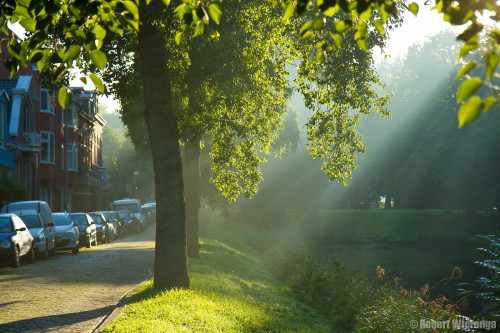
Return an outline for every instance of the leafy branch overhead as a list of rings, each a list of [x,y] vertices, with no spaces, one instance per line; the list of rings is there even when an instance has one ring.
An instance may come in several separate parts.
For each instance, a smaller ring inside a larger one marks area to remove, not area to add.
[[[477,60],[468,61],[468,56],[474,52],[480,52],[485,72],[484,78],[473,77],[462,83],[458,91],[459,98],[457,102],[462,104],[458,114],[459,128],[472,122],[489,109],[500,102],[500,87],[493,81],[500,79],[498,68],[500,60],[500,29],[498,28],[500,20],[500,4],[495,0],[461,0],[455,1],[435,0],[433,9],[439,13],[443,14],[443,20],[454,26],[465,26],[464,30],[456,39],[464,43],[459,53],[459,59],[465,63],[458,73],[457,79],[461,79],[479,65]],[[313,17],[300,28],[300,35],[303,39],[314,37],[321,39],[316,44],[319,59],[323,59],[326,51],[333,46],[340,48],[342,39],[348,31],[354,31],[354,37],[361,49],[368,51],[369,47],[368,42],[369,31],[377,31],[384,36],[386,32],[384,26],[388,21],[390,17],[400,16],[400,6],[418,16],[419,6],[413,2],[406,5],[390,0],[353,1],[319,0],[315,6],[312,2],[305,0],[283,0],[284,18],[289,18],[295,13],[300,16],[307,12],[311,13]],[[484,99],[472,94],[483,86],[491,90]],[[335,33],[325,33],[328,24],[335,26]],[[479,21],[485,17],[490,20],[488,26]],[[339,19],[338,12],[344,12],[343,18]]]
[[[367,113],[372,108],[384,115],[388,97],[378,95],[370,85],[353,86],[354,81],[342,83],[340,78],[336,76],[335,68],[342,65],[340,50],[349,50],[355,53],[354,59],[363,61],[352,68],[353,78],[359,77],[360,64],[371,62],[355,52],[355,48],[368,52],[375,45],[379,45],[402,16],[400,12],[407,10],[418,16],[419,6],[415,3],[405,3],[389,0],[320,0],[313,2],[306,0],[285,0],[274,4],[282,7],[284,22],[295,23],[300,22],[296,29],[291,29],[285,33],[300,37],[303,46],[298,56],[307,61],[300,66],[304,80],[298,83],[307,103],[313,106],[313,100],[324,106],[323,110],[319,109],[308,125],[311,156],[329,159],[324,166],[330,178],[345,182],[352,174],[347,166],[354,167],[355,155],[365,150],[356,131],[351,131],[357,124],[359,115]],[[18,22],[29,32],[24,40],[11,39],[8,43],[8,51],[13,56],[4,63],[12,76],[29,62],[36,63],[41,72],[51,70],[53,79],[60,82],[71,68],[78,67],[89,73],[90,68],[105,70],[108,59],[102,48],[106,37],[113,33],[123,36],[126,31],[136,33],[140,27],[139,9],[152,3],[160,5],[157,0],[133,1],[103,0],[65,0],[50,2],[39,0],[24,0],[20,1],[5,1],[0,4],[0,28],[4,33],[8,33],[7,24]],[[500,60],[500,29],[480,22],[481,16],[489,16],[493,23],[500,22],[500,5],[494,0],[463,0],[453,1],[435,0],[433,9],[443,14],[443,19],[453,25],[465,26],[465,30],[456,38],[464,42],[458,57],[465,63],[458,73],[457,79],[467,78],[458,89],[458,102],[462,103],[458,115],[459,127],[472,122],[500,101],[499,87],[494,82],[499,79],[498,67]],[[195,36],[203,34],[206,26],[212,23],[219,24],[225,12],[231,12],[223,2],[209,1],[179,0],[175,2],[160,0],[161,4],[172,9],[181,29],[177,30],[174,40],[177,45],[182,42],[185,32],[189,31]],[[72,102],[66,86],[59,89],[58,101],[64,108]],[[351,94],[343,95],[344,91],[365,92],[371,101],[361,104],[357,103],[363,99]],[[100,77],[94,74],[88,76],[99,90],[104,91],[104,85]],[[370,67],[366,67],[369,84],[380,85]],[[477,68],[484,68],[484,76],[468,76]],[[317,61],[311,61],[310,56],[313,51],[317,54]],[[474,53],[482,54],[482,59],[470,57]],[[350,110],[357,110],[359,114],[349,115]],[[488,94],[476,94],[489,88]],[[295,14],[302,19],[291,21]],[[155,25],[162,26],[163,22],[155,21]],[[332,85],[332,80],[340,81]]]

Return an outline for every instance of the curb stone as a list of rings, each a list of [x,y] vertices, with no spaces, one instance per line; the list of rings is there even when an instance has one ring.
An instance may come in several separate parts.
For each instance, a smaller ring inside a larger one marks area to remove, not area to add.
[[[146,283],[151,280],[145,280],[139,284],[129,290],[125,295],[107,315],[103,319],[95,328],[91,333],[98,333],[111,324],[111,323],[119,314],[123,310],[124,306],[128,304],[132,295],[136,293],[139,288]]]

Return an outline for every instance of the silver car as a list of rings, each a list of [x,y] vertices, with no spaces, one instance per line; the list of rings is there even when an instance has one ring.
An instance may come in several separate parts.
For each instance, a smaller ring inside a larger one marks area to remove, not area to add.
[[[27,227],[34,239],[34,245],[35,253],[39,254],[43,259],[47,259],[49,256],[54,256],[56,252],[55,243],[55,236],[56,238],[54,223],[45,223],[41,216],[34,211],[27,210],[22,212],[19,216]]]
[[[79,232],[77,227],[68,214],[63,212],[53,213],[53,217],[55,225],[56,235],[56,249],[59,251],[67,251],[71,250],[73,254],[79,253]]]
[[[19,216],[27,227],[33,237],[35,242],[34,244],[35,252],[41,255],[42,258],[46,259],[49,255],[53,256],[56,254],[55,241],[55,227],[52,215],[51,209],[45,201],[33,200],[35,201],[22,201],[9,203],[2,207],[1,212],[4,213],[13,213]]]

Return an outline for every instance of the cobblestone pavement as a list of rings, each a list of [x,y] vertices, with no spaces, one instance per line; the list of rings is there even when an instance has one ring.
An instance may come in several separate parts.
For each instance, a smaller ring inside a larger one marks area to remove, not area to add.
[[[79,254],[59,253],[54,257],[44,260],[37,259],[34,264],[28,264],[23,261],[21,268],[13,269],[6,266],[0,266],[0,333],[19,332],[92,332],[128,292],[143,281],[152,277],[154,253],[155,226],[151,225],[140,234],[133,234],[110,243],[81,249]]]

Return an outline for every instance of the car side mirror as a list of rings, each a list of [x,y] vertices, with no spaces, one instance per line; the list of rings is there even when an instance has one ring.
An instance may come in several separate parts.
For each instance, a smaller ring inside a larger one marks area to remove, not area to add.
[[[26,227],[22,227],[18,229],[15,230],[18,231],[22,231],[20,232],[25,231],[27,230]]]

